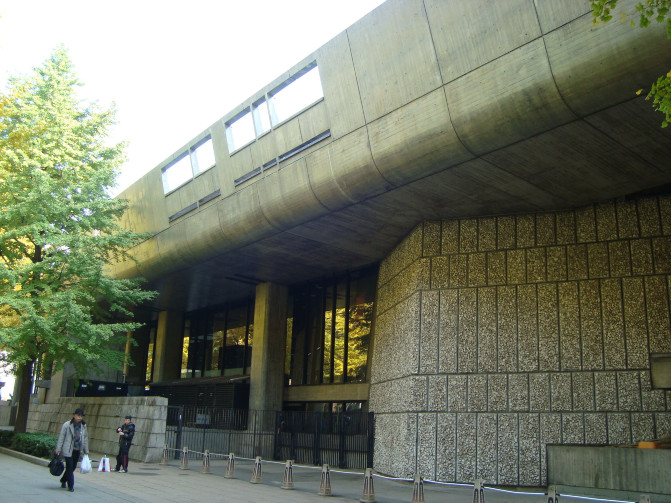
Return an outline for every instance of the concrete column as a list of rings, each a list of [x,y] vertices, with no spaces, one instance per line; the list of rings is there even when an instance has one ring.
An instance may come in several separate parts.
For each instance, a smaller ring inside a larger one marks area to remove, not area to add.
[[[256,286],[252,359],[250,375],[250,389],[249,406],[250,410],[281,410],[284,376],[286,331],[287,287],[270,283],[265,283]]]
[[[183,313],[171,311],[163,311],[159,313],[157,327],[154,354],[154,369],[153,382],[158,382],[180,378],[181,360],[183,341]]]

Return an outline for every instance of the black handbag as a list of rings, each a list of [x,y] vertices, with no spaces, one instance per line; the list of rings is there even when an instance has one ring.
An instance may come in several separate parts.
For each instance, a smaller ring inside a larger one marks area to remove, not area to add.
[[[55,454],[53,458],[48,465],[50,474],[54,476],[58,476],[62,475],[63,471],[64,471],[65,467],[64,463],[60,456]]]

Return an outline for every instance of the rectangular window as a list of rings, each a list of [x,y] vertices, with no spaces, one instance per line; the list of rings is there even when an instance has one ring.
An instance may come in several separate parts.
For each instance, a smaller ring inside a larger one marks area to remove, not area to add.
[[[338,277],[326,282],[309,284],[298,287],[290,293],[293,299],[287,326],[291,328],[291,336],[287,338],[287,352],[290,356],[289,385],[322,384],[352,382],[368,382],[367,363],[373,317],[377,274],[375,268],[368,268]]]
[[[231,122],[226,124],[226,134],[229,154],[245,146],[256,139],[256,137],[253,120],[251,112],[247,109],[240,115]]]
[[[192,372],[188,365],[189,359],[190,333],[190,320],[185,320],[184,330],[183,335],[182,350],[181,369],[181,378],[188,378],[192,377]]]
[[[207,138],[206,140],[191,149],[191,160],[194,176],[210,169],[215,166],[214,150],[211,138]]]
[[[252,109],[253,113],[254,124],[257,137],[260,136],[271,129],[270,118],[269,114],[268,105],[265,99],[265,97],[254,104]]]
[[[323,92],[318,67],[314,64],[284,83],[269,94],[270,115],[272,126],[276,125],[292,117],[311,105],[323,97]]]
[[[246,305],[231,309],[228,311],[224,358],[224,375],[231,375],[242,374],[244,366],[245,349],[247,342],[247,306]]]
[[[373,316],[376,277],[372,275],[353,274],[350,279],[348,325],[347,368],[347,382],[367,382],[367,362]]]
[[[226,124],[226,132],[229,155],[244,147],[282,122],[296,115],[323,98],[323,91],[319,71],[315,61],[277,87],[267,95],[254,102],[252,106],[243,110]]]
[[[149,339],[147,355],[146,372],[146,382],[152,382],[153,378],[153,360],[155,344],[156,330],[156,326],[151,326],[149,333]]]
[[[162,174],[164,193],[164,195],[174,190],[192,179],[193,176],[189,157],[186,152],[180,157],[180,158],[168,166],[162,169]]]

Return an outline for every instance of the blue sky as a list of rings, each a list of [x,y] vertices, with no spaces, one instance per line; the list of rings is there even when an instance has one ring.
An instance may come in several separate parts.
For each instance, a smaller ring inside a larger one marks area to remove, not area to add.
[[[83,83],[82,98],[106,106],[116,103],[118,124],[111,135],[115,141],[128,141],[127,158],[119,182],[119,189],[126,187],[258,90],[379,5],[381,0],[189,0],[0,0],[0,88],[5,89],[7,76],[26,74],[45,60],[60,43],[67,48],[78,76]],[[3,400],[13,391],[12,378],[3,377],[0,369],[0,379],[8,382],[1,392]]]

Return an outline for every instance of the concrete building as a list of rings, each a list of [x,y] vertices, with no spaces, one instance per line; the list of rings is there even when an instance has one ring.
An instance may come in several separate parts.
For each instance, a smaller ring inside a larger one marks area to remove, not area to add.
[[[120,263],[114,273],[120,277],[143,275],[161,295],[137,316],[149,324],[134,336],[140,342],[126,380],[192,396],[206,388],[221,402],[257,410],[335,410],[352,406],[376,413],[375,470],[397,476],[419,474],[433,480],[535,486],[547,483],[547,444],[627,444],[671,434],[671,394],[651,381],[651,361],[671,352],[671,136],[649,103],[634,94],[671,68],[671,50],[662,24],[639,30],[619,21],[593,27],[589,0],[511,0],[501,1],[389,0],[189,141],[121,195],[131,201],[124,224],[153,236],[132,251],[141,264]]]

